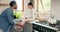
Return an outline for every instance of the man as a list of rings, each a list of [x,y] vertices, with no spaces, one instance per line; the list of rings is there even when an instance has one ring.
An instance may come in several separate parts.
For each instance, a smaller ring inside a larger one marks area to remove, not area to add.
[[[34,13],[35,15],[35,10],[33,9],[33,5],[30,1],[30,3],[28,3],[28,10],[24,12],[25,18],[27,18],[31,20],[35,20],[35,16]]]
[[[0,18],[0,29],[4,32],[10,32],[12,27],[14,27],[12,26],[16,24],[13,22],[14,18],[13,10],[16,9],[17,9],[16,1],[11,1],[10,3],[10,7],[6,9],[1,13]]]

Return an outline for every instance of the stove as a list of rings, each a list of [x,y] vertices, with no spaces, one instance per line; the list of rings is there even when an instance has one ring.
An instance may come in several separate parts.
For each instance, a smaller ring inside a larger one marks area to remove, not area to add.
[[[38,32],[57,32],[58,29],[54,27],[48,25],[50,24],[46,22],[35,22],[37,23],[32,23],[33,27],[32,25],[33,29],[33,32],[37,31]]]

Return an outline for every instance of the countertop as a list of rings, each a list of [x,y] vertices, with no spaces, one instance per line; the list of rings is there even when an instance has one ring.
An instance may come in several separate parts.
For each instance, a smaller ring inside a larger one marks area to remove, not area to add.
[[[41,23],[31,22],[27,22],[29,23],[33,24],[31,23],[38,25],[51,29],[56,30],[57,32],[58,28],[49,26],[46,22],[45,24]]]

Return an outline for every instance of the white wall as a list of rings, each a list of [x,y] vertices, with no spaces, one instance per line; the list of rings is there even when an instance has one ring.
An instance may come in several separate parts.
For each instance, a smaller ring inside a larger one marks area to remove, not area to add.
[[[58,20],[60,20],[60,0],[51,0],[52,3],[50,4],[52,4],[51,7],[52,10],[50,11],[53,11],[55,14],[55,18]]]

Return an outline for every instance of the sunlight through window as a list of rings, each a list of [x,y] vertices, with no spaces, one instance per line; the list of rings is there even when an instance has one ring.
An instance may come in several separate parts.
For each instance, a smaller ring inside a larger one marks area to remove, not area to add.
[[[18,6],[17,10],[22,10],[22,0],[14,0],[17,2],[17,6]]]

